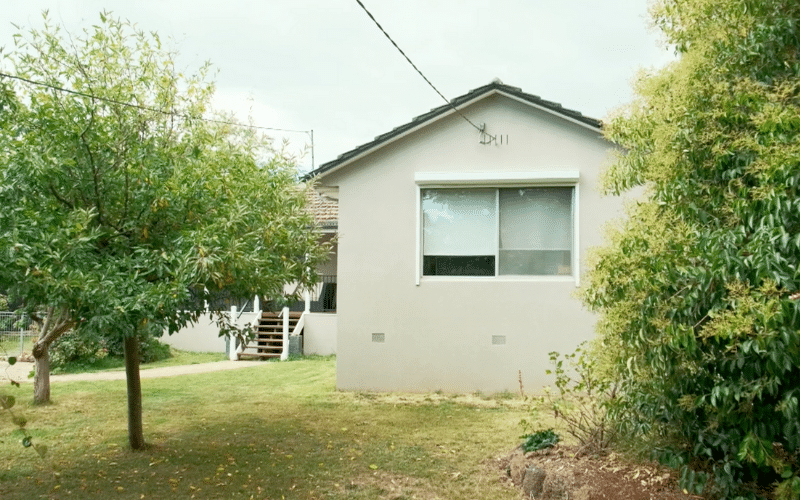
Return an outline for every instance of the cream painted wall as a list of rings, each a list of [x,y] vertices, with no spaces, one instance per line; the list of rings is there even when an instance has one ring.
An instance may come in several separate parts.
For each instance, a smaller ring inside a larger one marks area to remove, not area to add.
[[[463,392],[517,390],[520,369],[526,392],[535,392],[551,382],[545,374],[549,351],[571,352],[582,341],[592,338],[594,318],[574,297],[576,283],[540,278],[469,278],[423,277],[416,285],[417,235],[416,172],[515,172],[579,170],[579,229],[581,261],[585,260],[587,247],[600,244],[600,227],[608,219],[621,214],[621,199],[600,196],[595,188],[601,168],[609,159],[612,145],[601,138],[599,133],[497,94],[486,98],[463,111],[474,123],[486,123],[488,133],[508,136],[508,145],[480,145],[478,132],[458,116],[447,117],[321,179],[322,185],[339,187],[337,386],[341,389],[356,389]],[[505,335],[505,345],[492,345],[492,335]],[[372,342],[374,333],[384,334],[384,343]]]
[[[193,352],[226,352],[227,341],[225,337],[219,337],[219,328],[209,313],[201,314],[197,322],[188,324],[176,333],[170,335],[165,331],[160,340],[176,349]],[[254,325],[258,320],[258,313],[246,312],[237,314],[236,326],[243,327],[248,324]]]
[[[324,234],[320,240],[321,243],[332,243],[331,253],[329,255],[329,259],[317,268],[317,272],[321,275],[337,275],[337,245],[334,234]]]
[[[209,314],[202,314],[196,323],[187,325],[179,331],[171,335],[166,333],[162,336],[161,341],[177,349],[192,352],[226,352],[226,339],[219,336],[219,328],[211,318]]]
[[[308,355],[312,354],[323,355],[327,355],[336,354],[337,340],[337,315],[330,313],[307,313],[305,316],[305,323],[303,335],[303,354]]]

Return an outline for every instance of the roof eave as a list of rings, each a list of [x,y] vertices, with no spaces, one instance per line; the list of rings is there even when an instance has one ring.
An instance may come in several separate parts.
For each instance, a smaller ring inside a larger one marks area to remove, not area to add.
[[[515,88],[504,85],[490,84],[453,100],[450,105],[445,105],[417,117],[407,124],[400,126],[393,130],[408,128],[391,135],[392,131],[380,135],[374,140],[341,155],[346,157],[350,152],[355,153],[352,157],[346,158],[337,163],[338,159],[324,164],[317,169],[306,174],[303,179],[320,179],[349,165],[373,153],[378,150],[438,121],[458,112],[462,109],[470,106],[476,102],[496,94],[501,95],[577,125],[593,131],[602,131],[602,121],[584,116],[577,112],[559,107],[562,111],[539,104],[525,97],[529,96],[538,100],[545,101],[537,96],[531,96]],[[569,115],[574,113],[583,117],[583,121]],[[463,98],[467,98],[462,102],[451,104]],[[379,139],[386,135],[390,136],[384,139]],[[330,168],[325,167],[329,164],[333,164]],[[362,147],[366,147],[361,151],[357,151]]]

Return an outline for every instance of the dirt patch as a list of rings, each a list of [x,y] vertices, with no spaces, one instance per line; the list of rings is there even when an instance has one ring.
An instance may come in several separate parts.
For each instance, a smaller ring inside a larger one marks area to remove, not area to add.
[[[702,497],[685,494],[678,488],[675,473],[653,464],[633,464],[612,453],[606,456],[577,456],[577,447],[558,445],[551,448],[525,454],[518,448],[507,455],[496,459],[493,465],[503,480],[520,489],[524,498],[523,485],[536,484],[539,488],[534,498],[554,500],[599,500],[604,499],[627,500],[696,500]],[[544,481],[539,481],[542,470],[545,474]],[[529,481],[524,481],[527,472]]]

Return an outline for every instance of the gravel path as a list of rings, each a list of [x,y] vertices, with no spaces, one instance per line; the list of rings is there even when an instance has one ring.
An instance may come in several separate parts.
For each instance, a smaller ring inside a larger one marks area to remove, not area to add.
[[[252,361],[221,361],[215,362],[173,366],[147,369],[141,369],[140,374],[141,379],[167,377],[237,369],[260,366],[271,365],[271,363]],[[92,381],[125,380],[125,370],[61,375],[50,375],[51,383],[78,381]],[[32,383],[33,379],[28,377],[33,369],[33,363],[19,362],[10,367],[6,361],[0,361],[0,384],[8,383],[6,379],[10,378],[21,383]]]

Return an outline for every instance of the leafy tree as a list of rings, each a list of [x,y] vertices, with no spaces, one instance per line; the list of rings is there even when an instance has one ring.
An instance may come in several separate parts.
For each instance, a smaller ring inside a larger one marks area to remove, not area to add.
[[[677,62],[640,80],[637,99],[608,126],[608,136],[626,149],[605,177],[608,190],[617,192],[642,184],[647,196],[630,210],[630,218],[612,231],[605,247],[597,252],[583,297],[586,304],[601,314],[596,356],[624,389],[617,398],[618,423],[633,431],[661,439],[664,457],[675,465],[685,464],[681,478],[685,487],[730,498],[753,498],[758,495],[752,484],[775,485],[776,498],[797,498],[800,493],[800,320],[797,290],[800,286],[800,4],[795,0],[661,0],[653,9],[655,21],[681,56]]]
[[[11,299],[24,298],[24,308],[42,323],[33,353],[36,359],[35,402],[49,401],[48,346],[71,328],[80,333],[102,332],[123,338],[128,385],[130,445],[135,449],[143,448],[137,338],[166,330],[172,333],[197,317],[208,294],[224,288],[235,296],[282,296],[285,282],[313,283],[315,265],[324,257],[324,248],[318,247],[312,221],[304,208],[304,190],[296,185],[294,162],[273,148],[269,139],[248,128],[201,119],[209,113],[214,86],[208,82],[208,64],[189,77],[175,69],[174,53],[163,49],[157,34],[138,31],[134,25],[101,13],[99,25],[67,38],[44,15],[45,27],[16,38],[16,49],[6,56],[7,72],[18,78],[0,78],[0,225],[0,286],[7,289]]]

